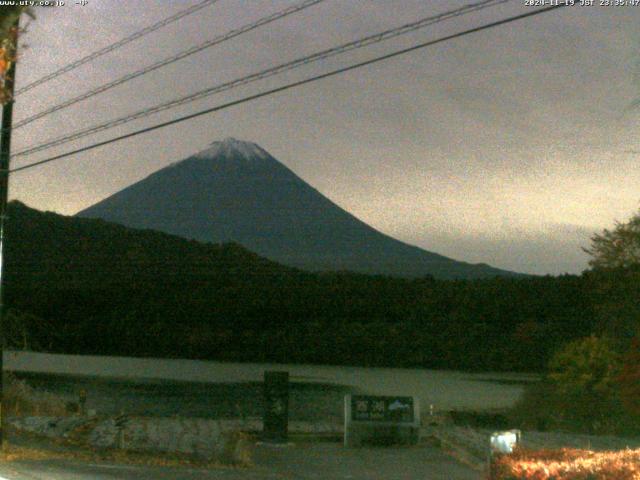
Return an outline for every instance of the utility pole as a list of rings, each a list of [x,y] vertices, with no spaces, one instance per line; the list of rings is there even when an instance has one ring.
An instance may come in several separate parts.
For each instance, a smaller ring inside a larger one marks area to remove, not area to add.
[[[4,448],[5,433],[4,422],[4,395],[3,358],[5,343],[4,319],[5,315],[4,296],[4,246],[5,224],[8,199],[10,160],[10,150],[14,97],[14,84],[16,71],[19,22],[19,17],[15,22],[10,32],[9,50],[6,55],[10,62],[10,66],[5,75],[4,86],[7,97],[2,109],[2,122],[0,134],[0,449]]]

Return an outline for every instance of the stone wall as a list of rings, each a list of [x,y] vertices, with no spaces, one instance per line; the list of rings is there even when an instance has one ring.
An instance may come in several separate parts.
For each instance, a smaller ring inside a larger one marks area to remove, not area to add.
[[[152,453],[170,453],[192,455],[208,460],[225,460],[225,463],[242,463],[242,443],[247,441],[240,431],[241,423],[195,418],[157,418],[124,416],[105,418],[76,417],[29,417],[9,419],[9,424],[19,430],[51,438],[62,438],[91,448],[118,449],[130,451]]]

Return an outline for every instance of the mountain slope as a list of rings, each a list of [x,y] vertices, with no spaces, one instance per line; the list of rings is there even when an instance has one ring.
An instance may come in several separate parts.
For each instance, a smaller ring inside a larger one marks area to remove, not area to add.
[[[9,205],[7,227],[6,266],[7,284],[21,286],[24,282],[74,286],[79,284],[85,288],[98,288],[104,285],[128,285],[137,278],[152,279],[155,284],[161,281],[183,281],[188,278],[197,278],[208,281],[214,279],[223,283],[231,281],[250,282],[257,276],[262,278],[293,274],[295,270],[260,257],[237,244],[214,245],[192,241],[161,232],[136,230],[98,219],[69,217],[50,212],[42,212],[32,209],[17,201],[11,201]]]
[[[5,338],[29,338],[29,344],[60,352],[157,356],[177,356],[222,355],[234,355],[238,342],[226,334],[233,328],[250,330],[264,328],[260,322],[266,317],[275,325],[281,326],[280,320],[264,306],[279,288],[299,284],[299,278],[309,275],[264,259],[236,244],[215,245],[197,242],[155,231],[136,230],[101,220],[72,217],[32,209],[17,201],[9,203],[6,228],[5,303],[10,310],[26,313],[9,323]],[[281,317],[286,321],[286,306]]]
[[[81,217],[100,218],[132,227],[153,229],[200,241],[217,242],[235,241],[258,254],[287,265],[310,270],[342,270],[413,277],[431,274],[439,278],[473,278],[513,274],[481,264],[473,265],[458,261],[403,243],[377,231],[336,205],[306,183],[259,146],[252,143],[227,139],[212,144],[211,148],[161,170],[77,214]]]

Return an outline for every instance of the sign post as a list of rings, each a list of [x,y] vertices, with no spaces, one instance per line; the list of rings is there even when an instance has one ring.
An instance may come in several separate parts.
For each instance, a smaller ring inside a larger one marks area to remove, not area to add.
[[[359,446],[364,443],[381,444],[416,444],[419,438],[420,420],[419,402],[417,397],[405,396],[380,396],[358,395],[345,395],[345,408],[344,443],[346,447]]]
[[[273,442],[286,442],[288,438],[288,412],[289,390],[289,373],[280,371],[264,371],[264,404],[263,427],[263,440]]]

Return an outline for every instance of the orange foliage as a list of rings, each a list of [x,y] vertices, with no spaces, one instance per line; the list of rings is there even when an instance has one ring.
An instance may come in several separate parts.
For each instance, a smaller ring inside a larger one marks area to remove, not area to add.
[[[568,449],[528,451],[520,448],[510,455],[503,455],[493,460],[489,474],[490,480],[627,480],[640,480],[640,449],[608,452],[595,452],[587,450]]]
[[[3,78],[8,67],[7,55],[6,50],[4,47],[0,47],[0,77],[2,77]]]
[[[0,45],[0,104],[3,104],[10,100],[10,95],[5,86],[5,80],[7,73],[10,68],[13,61],[15,61],[15,48],[14,44],[16,37],[15,29],[12,29],[12,33],[7,38],[3,39]]]

